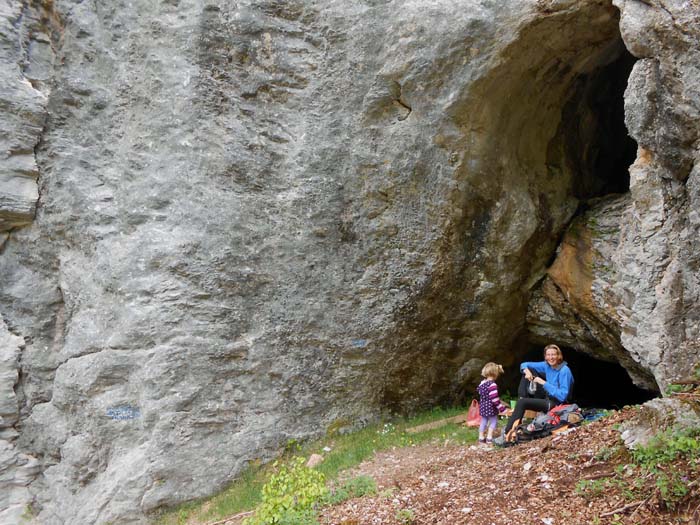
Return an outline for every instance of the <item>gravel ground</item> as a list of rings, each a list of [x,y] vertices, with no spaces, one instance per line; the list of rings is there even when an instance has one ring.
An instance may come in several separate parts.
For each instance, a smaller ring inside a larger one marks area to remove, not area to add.
[[[320,522],[325,525],[402,525],[417,524],[521,525],[624,524],[700,524],[700,491],[696,482],[699,468],[698,464],[680,464],[675,467],[687,470],[689,493],[673,513],[666,509],[651,477],[644,479],[645,489],[633,495],[625,491],[622,474],[615,475],[615,468],[622,469],[629,459],[621,444],[616,424],[634,415],[635,409],[628,408],[603,419],[558,435],[503,449],[479,445],[463,446],[447,443],[403,448],[380,453],[346,475],[350,477],[362,474],[371,476],[378,482],[377,496],[358,498],[322,510]],[[614,475],[617,482],[606,483],[599,494],[580,494],[576,487],[579,480],[612,480]],[[622,452],[604,460],[601,450]]]

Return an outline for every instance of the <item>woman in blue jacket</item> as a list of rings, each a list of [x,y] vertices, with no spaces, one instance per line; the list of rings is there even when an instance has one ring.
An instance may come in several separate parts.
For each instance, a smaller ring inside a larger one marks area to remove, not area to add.
[[[510,431],[515,421],[522,420],[525,410],[532,410],[540,412],[547,412],[556,405],[569,402],[574,382],[572,373],[564,359],[562,352],[556,344],[550,344],[544,348],[544,361],[536,362],[522,362],[519,369],[523,373],[518,392],[519,399],[505,428],[506,434]]]

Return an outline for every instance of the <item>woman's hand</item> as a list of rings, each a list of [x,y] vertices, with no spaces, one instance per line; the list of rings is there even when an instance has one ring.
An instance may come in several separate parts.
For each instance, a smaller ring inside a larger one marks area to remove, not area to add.
[[[544,385],[546,382],[543,378],[539,377],[535,377],[534,380],[535,383],[542,385]]]

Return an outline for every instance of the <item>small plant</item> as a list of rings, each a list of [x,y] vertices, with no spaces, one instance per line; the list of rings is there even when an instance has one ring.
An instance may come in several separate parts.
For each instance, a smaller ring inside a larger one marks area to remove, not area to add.
[[[347,481],[330,493],[324,501],[324,504],[334,505],[350,499],[358,498],[363,496],[376,494],[377,490],[376,483],[370,476],[358,476]]]
[[[297,452],[301,451],[301,445],[298,440],[294,439],[289,439],[286,443],[284,448],[285,452],[291,453],[292,452]]]
[[[613,446],[611,447],[604,447],[599,450],[595,456],[595,459],[599,461],[608,461],[621,451],[619,446]]]
[[[23,522],[33,522],[36,518],[36,514],[33,509],[30,505],[26,505],[22,514],[20,518]]]
[[[615,455],[615,447],[603,447],[596,453],[595,458],[599,461],[607,461]]]
[[[682,480],[678,473],[674,472],[670,474],[664,473],[660,474],[656,481],[656,486],[659,490],[662,499],[669,508],[673,509],[679,501],[688,494],[687,480]]]
[[[395,517],[397,521],[404,525],[410,525],[414,522],[415,518],[415,514],[413,510],[407,508],[405,509],[401,509],[397,511]]]
[[[657,469],[664,464],[680,458],[684,458],[691,459],[700,457],[700,442],[698,438],[700,435],[700,429],[696,428],[692,428],[679,431],[668,430],[657,435],[649,442],[647,446],[640,447],[632,452],[632,454],[637,463],[645,469],[651,471]]]
[[[590,501],[603,495],[608,490],[608,480],[604,479],[600,479],[596,480],[579,480],[575,487],[576,494],[581,496]]]
[[[381,429],[376,432],[381,435],[386,435],[395,431],[396,430],[395,426],[391,423],[385,423]]]
[[[278,470],[262,488],[262,502],[256,510],[254,515],[244,521],[244,525],[301,525],[307,523],[315,523],[315,518],[313,514],[314,507],[326,496],[325,477],[320,473],[305,466],[305,460],[301,457],[295,457],[286,465],[272,464]]]
[[[394,497],[396,490],[394,487],[389,487],[384,490],[379,494],[381,498],[387,499],[391,499]]]
[[[318,522],[316,512],[312,510],[288,510],[281,515],[277,525],[319,525]]]
[[[643,472],[653,474],[656,479],[656,487],[664,504],[670,509],[674,509],[678,504],[688,493],[688,480],[682,477],[669,466],[673,463],[680,460],[686,460],[697,465],[700,460],[700,442],[698,438],[700,434],[700,429],[696,428],[679,430],[668,430],[659,434],[646,446],[638,448],[632,452],[633,457]]]
[[[666,395],[671,395],[675,393],[679,393],[690,392],[694,389],[694,385],[690,384],[678,384],[672,383],[667,386],[666,391]]]

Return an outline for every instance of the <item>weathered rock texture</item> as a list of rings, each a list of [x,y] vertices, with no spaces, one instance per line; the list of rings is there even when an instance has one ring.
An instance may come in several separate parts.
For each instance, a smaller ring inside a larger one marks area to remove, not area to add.
[[[655,1],[619,3],[619,11],[605,0],[519,1],[505,9],[495,1],[269,0],[114,0],[110,2],[0,0],[3,47],[2,113],[3,147],[0,216],[7,237],[0,257],[3,376],[3,455],[0,480],[13,488],[0,502],[10,514],[29,504],[42,523],[139,523],[149,511],[217,491],[255,457],[269,458],[289,437],[302,438],[373,419],[384,410],[407,409],[453,398],[475,381],[485,360],[515,362],[514,340],[559,337],[572,347],[623,364],[639,384],[655,389],[697,361],[699,252],[691,242],[698,234],[697,67],[698,7],[690,1],[670,7]],[[626,94],[626,122],[640,148],[626,196],[626,181],[611,180],[606,170],[626,170],[614,148],[594,137],[625,134],[606,119],[605,95],[626,79],[630,65],[619,30],[627,47],[637,58]],[[558,261],[547,271],[560,240],[579,207],[593,197],[600,198],[568,233]]]
[[[628,421],[620,427],[622,439],[628,447],[633,449],[642,446],[648,445],[652,438],[662,431],[682,432],[691,429],[697,429],[700,425],[700,408],[697,401],[690,399],[666,398],[650,400],[642,406],[636,417]]]
[[[623,196],[590,203],[590,210],[569,229],[556,260],[530,306],[530,331],[541,336],[556,336],[571,346],[604,358],[606,353],[624,365],[637,384],[652,389],[655,383],[663,390],[672,380],[689,376],[700,359],[700,254],[694,244],[700,227],[698,148],[700,97],[698,69],[700,50],[697,45],[700,34],[699,6],[694,2],[677,3],[621,1],[615,3],[621,10],[621,31],[628,49],[639,59],[634,65],[625,94],[625,121],[630,132],[639,145],[637,159],[630,168],[630,192]]]
[[[7,238],[6,232],[14,227],[29,224],[33,218],[38,197],[37,179],[38,169],[33,150],[40,139],[46,117],[47,89],[44,83],[51,78],[53,70],[53,53],[50,45],[51,21],[46,18],[48,12],[39,6],[30,8],[23,3],[3,0],[0,4],[0,66],[2,73],[0,80],[0,107],[4,116],[0,121],[0,155],[2,159],[2,170],[0,174],[0,247]]]

